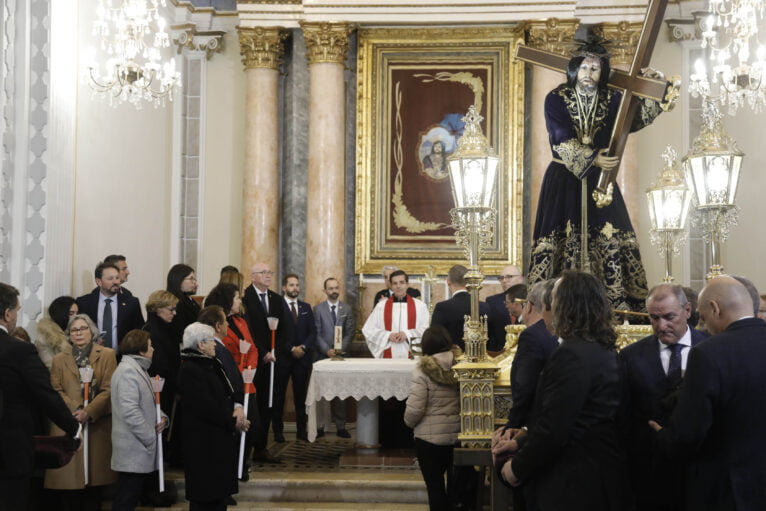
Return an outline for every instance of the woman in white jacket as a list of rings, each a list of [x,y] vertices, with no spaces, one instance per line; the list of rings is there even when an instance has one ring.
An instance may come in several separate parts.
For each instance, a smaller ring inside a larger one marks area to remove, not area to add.
[[[112,377],[111,395],[112,405],[112,450],[111,469],[118,473],[117,486],[112,511],[134,510],[140,500],[147,475],[157,470],[157,433],[161,432],[167,424],[167,417],[163,415],[162,423],[156,424],[156,407],[151,379],[147,371],[151,363],[153,352],[150,336],[146,331],[133,330],[128,332],[120,344],[122,359]]]
[[[417,367],[413,370],[412,381],[404,417],[406,424],[414,430],[416,456],[426,485],[431,511],[443,511],[451,509],[453,499],[447,497],[452,487],[449,475],[451,473],[453,452],[460,429],[459,387],[452,368],[461,352],[459,347],[453,347],[449,334],[443,326],[432,326],[425,331],[422,337],[421,346],[424,354]],[[448,473],[448,482],[445,488],[445,473]]]

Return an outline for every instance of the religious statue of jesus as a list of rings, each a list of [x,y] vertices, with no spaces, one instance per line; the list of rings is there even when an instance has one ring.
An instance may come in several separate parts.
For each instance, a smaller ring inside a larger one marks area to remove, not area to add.
[[[600,40],[591,38],[579,46],[568,63],[566,83],[559,85],[547,95],[545,102],[545,117],[553,158],[546,171],[542,184],[536,217],[528,278],[530,283],[558,276],[564,269],[581,269],[592,272],[605,284],[610,301],[616,309],[643,310],[647,289],[646,275],[641,260],[637,240],[621,193],[615,184],[611,205],[599,208],[591,198],[601,171],[615,171],[620,159],[606,155],[622,93],[607,87],[610,72],[609,55]],[[630,131],[635,131],[649,125],[662,110],[659,102],[643,99]]]

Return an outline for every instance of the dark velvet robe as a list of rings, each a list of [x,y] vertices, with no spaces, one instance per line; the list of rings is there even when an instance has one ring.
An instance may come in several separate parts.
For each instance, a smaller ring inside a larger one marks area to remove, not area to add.
[[[548,167],[542,183],[536,218],[528,277],[531,283],[558,276],[564,269],[580,268],[581,179],[587,180],[588,213],[588,246],[592,272],[605,284],[609,298],[614,307],[642,310],[647,291],[646,276],[641,262],[637,239],[629,218],[621,192],[615,183],[612,204],[599,209],[591,197],[599,179],[600,169],[593,164],[599,150],[608,147],[620,99],[622,93],[609,89],[600,89],[593,125],[592,145],[582,144],[584,121],[578,112],[574,88],[562,84],[548,94],[545,103],[545,117],[553,159]],[[661,111],[658,103],[644,100],[630,130],[635,131],[651,123]]]

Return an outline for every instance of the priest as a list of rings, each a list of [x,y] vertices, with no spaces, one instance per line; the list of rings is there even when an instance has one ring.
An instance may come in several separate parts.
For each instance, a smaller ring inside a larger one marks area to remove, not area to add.
[[[424,302],[407,294],[408,276],[403,270],[398,270],[391,273],[389,278],[393,295],[386,300],[379,302],[365,323],[362,331],[370,351],[375,358],[409,358],[411,351],[411,342],[419,339],[429,325],[429,314],[428,309]]]

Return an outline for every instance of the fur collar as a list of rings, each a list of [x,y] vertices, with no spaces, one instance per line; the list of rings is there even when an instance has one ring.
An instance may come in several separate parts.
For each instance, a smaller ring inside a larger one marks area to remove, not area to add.
[[[452,351],[439,353],[429,356],[423,356],[418,365],[425,375],[435,382],[440,384],[449,385],[456,385],[458,382],[452,370],[452,366],[456,363],[456,359],[462,354],[462,350],[458,346],[453,346]]]
[[[48,318],[43,318],[38,323],[36,328],[37,336],[35,343],[38,346],[45,347],[56,353],[62,352],[67,353],[71,353],[71,346],[64,332],[55,322]]]

